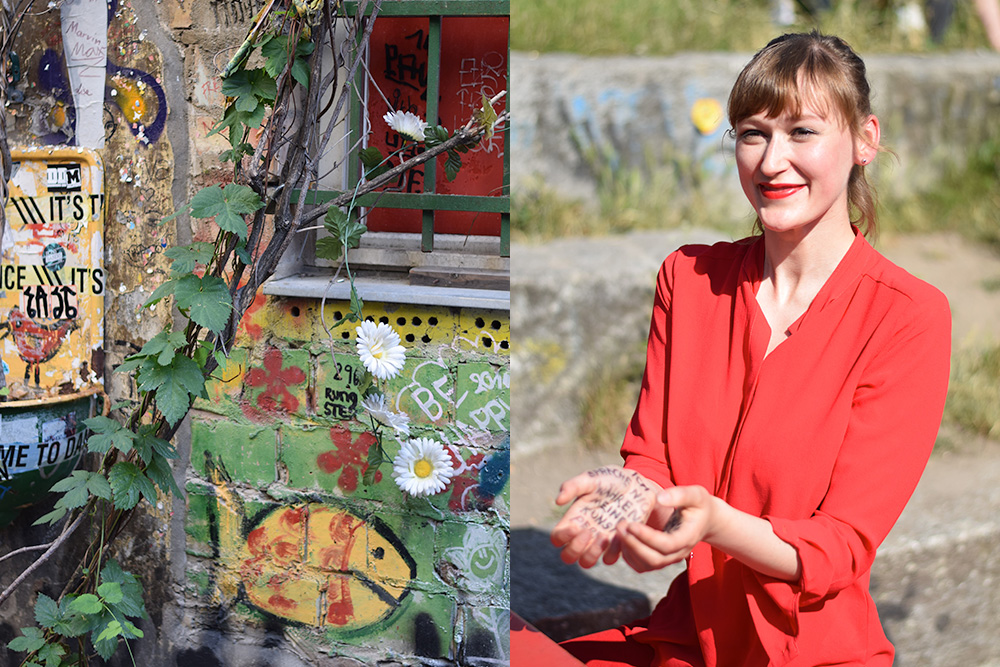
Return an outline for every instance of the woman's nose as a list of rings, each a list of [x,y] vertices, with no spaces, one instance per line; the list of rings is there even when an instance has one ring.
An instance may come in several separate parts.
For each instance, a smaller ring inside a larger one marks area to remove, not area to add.
[[[788,165],[788,145],[786,141],[779,136],[771,136],[767,142],[760,167],[762,173],[766,175],[774,175],[779,173],[786,169]]]

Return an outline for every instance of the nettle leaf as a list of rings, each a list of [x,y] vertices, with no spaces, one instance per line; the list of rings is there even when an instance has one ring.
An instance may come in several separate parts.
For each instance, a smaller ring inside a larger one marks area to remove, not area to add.
[[[113,446],[126,454],[132,449],[132,442],[135,435],[116,421],[105,416],[98,416],[84,421],[85,425],[92,430],[92,434],[88,441],[88,451],[105,454]]]
[[[210,186],[199,191],[191,200],[191,216],[198,218],[208,218],[213,217],[221,229],[237,234],[240,239],[245,241],[247,236],[247,227],[243,216],[259,210],[264,204],[258,195],[248,186],[236,184],[229,184],[224,189],[216,185]]]
[[[190,274],[178,281],[175,291],[176,304],[182,310],[197,324],[215,333],[220,333],[227,323],[232,309],[232,300],[226,283],[220,278],[215,276],[207,276],[203,278]]]
[[[116,650],[118,645],[118,636],[120,633],[121,623],[111,614],[106,612],[102,614],[95,626],[91,634],[91,641],[99,655],[105,660],[109,660]],[[107,629],[113,624],[118,624],[119,632],[108,634]]]
[[[39,650],[45,643],[44,633],[38,627],[21,628],[22,636],[14,638],[7,645],[11,650],[19,652],[34,652]]]
[[[50,597],[40,593],[36,600],[34,611],[35,620],[43,627],[50,629],[54,627],[61,619],[61,615],[58,603]]]
[[[368,228],[355,217],[335,207],[331,207],[327,212],[324,218],[324,226],[334,238],[338,239],[343,246],[349,248],[355,248],[359,246],[361,238]]]
[[[215,247],[213,243],[205,242],[196,242],[189,245],[169,248],[164,254],[173,261],[171,268],[171,277],[175,278],[194,271],[197,265],[207,265],[211,260],[214,254]]]

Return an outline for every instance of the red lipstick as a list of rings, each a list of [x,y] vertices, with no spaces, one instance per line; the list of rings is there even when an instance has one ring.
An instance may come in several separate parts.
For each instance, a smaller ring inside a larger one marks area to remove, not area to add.
[[[759,186],[761,193],[765,198],[772,199],[782,199],[790,196],[806,186],[803,184],[787,184],[781,183],[769,184],[761,183]]]

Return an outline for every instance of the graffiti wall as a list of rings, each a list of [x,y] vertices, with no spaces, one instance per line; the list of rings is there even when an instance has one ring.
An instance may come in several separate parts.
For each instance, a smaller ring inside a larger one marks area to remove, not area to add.
[[[365,485],[366,455],[375,439],[360,407],[360,367],[354,345],[354,324],[326,332],[322,321],[336,322],[349,304],[312,301],[262,297],[242,326],[239,345],[209,388],[210,398],[200,401],[192,427],[192,474],[188,480],[187,543],[189,586],[198,596],[236,609],[250,623],[279,623],[287,633],[322,646],[331,653],[370,662],[390,656],[412,665],[429,658],[472,664],[494,664],[508,660],[509,558],[509,319],[505,313],[367,303],[368,316],[396,327],[408,349],[404,369],[388,388],[393,408],[410,414],[410,435],[431,437],[445,445],[457,474],[443,493],[426,497],[407,496],[391,478],[392,465],[384,463],[372,484]],[[387,437],[385,444],[390,459],[399,450],[399,442]]]
[[[369,485],[364,482],[372,426],[361,421],[362,386],[353,326],[324,329],[348,310],[348,304],[305,299],[270,298],[260,294],[241,327],[237,344],[191,415],[189,435],[178,436],[183,500],[166,499],[134,522],[118,556],[144,579],[150,617],[141,623],[147,639],[132,646],[139,664],[261,664],[280,654],[282,664],[315,664],[334,656],[351,663],[501,665],[509,660],[509,313],[483,310],[366,303],[366,314],[397,329],[407,350],[403,371],[386,387],[393,409],[409,414],[411,436],[433,438],[444,446],[455,473],[443,492],[425,498],[406,494],[396,485],[387,462]],[[8,280],[20,311],[47,307],[54,324],[61,294],[67,307],[83,308],[64,287],[99,298],[104,358],[59,362],[103,371],[105,389],[113,400],[135,396],[131,378],[110,371],[162,329],[170,310],[143,311],[141,306],[168,275],[167,248],[189,240],[211,240],[214,229],[179,218],[161,222],[198,189],[227,179],[218,154],[228,146],[220,136],[208,136],[225,103],[218,74],[263,1],[169,0],[149,4],[122,0],[63,0],[27,18],[14,51],[8,125],[14,145],[94,150],[103,169],[103,246],[88,245],[104,259],[103,273],[79,268],[62,282],[24,275],[6,257],[0,280]],[[0,455],[12,469],[29,460],[68,467],[78,459],[79,445],[50,428],[29,441],[5,425]],[[42,201],[19,186],[7,215],[15,232],[60,204],[59,196]],[[25,590],[5,606],[0,638],[33,622],[30,610],[38,590]],[[3,544],[26,545],[30,534],[16,523],[2,535]],[[34,385],[36,368],[28,362],[11,370],[23,384]],[[388,436],[384,446],[391,461],[401,444]],[[101,330],[96,325],[67,329],[66,336]],[[7,337],[4,358],[17,354],[15,338]],[[76,203],[71,197],[61,204],[71,220]],[[92,199],[77,202],[89,216]]]

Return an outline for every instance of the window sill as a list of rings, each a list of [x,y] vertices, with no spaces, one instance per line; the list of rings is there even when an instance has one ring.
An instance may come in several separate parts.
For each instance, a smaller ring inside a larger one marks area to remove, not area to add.
[[[359,295],[364,301],[431,306],[444,306],[510,311],[510,295],[509,291],[453,287],[443,287],[409,284],[404,273],[395,275],[361,276],[355,278],[355,285]],[[264,284],[263,290],[266,295],[336,300],[350,300],[350,285],[346,278],[339,278],[334,282],[328,272],[321,275],[298,274],[279,278],[273,278]]]

